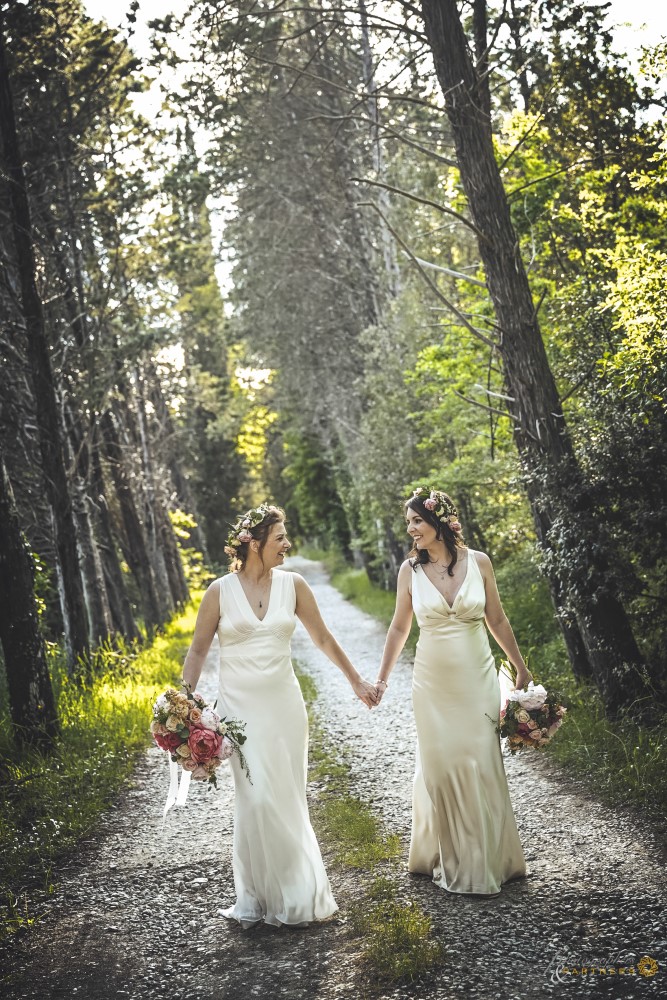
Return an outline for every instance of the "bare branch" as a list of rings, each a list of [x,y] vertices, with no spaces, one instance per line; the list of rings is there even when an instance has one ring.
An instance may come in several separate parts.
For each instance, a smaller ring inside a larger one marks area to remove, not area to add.
[[[462,312],[446,298],[421,265],[413,252],[391,225],[384,214],[374,202],[362,202],[358,205],[371,207],[379,214],[389,231],[416,266],[424,280],[438,298],[459,320],[473,335],[494,350],[499,348],[498,343],[487,336],[471,325]]]
[[[505,417],[516,422],[517,418],[507,411],[504,411],[479,402],[464,395],[456,389],[452,390],[456,396],[467,403],[483,410],[488,413],[495,414],[499,416]]]
[[[390,192],[398,194],[418,203],[426,205],[458,220],[472,231],[481,240],[489,242],[482,232],[471,222],[459,213],[430,199],[426,199],[412,193],[380,181],[357,177],[349,177],[350,181],[382,188]]]
[[[468,282],[482,288],[487,289],[486,282],[477,279],[465,274],[425,260],[415,256],[415,260],[424,267],[430,268],[439,271],[448,275]]]
[[[473,387],[474,388],[485,393],[490,396],[501,399],[511,402],[515,402],[515,398],[511,396],[496,392],[489,389],[481,385],[482,384],[475,383]]]

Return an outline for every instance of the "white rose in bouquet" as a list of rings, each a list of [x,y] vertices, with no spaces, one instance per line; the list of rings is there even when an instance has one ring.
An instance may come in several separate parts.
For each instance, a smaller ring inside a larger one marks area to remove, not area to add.
[[[522,690],[516,690],[511,693],[511,700],[519,703],[524,710],[528,711],[540,708],[544,705],[547,697],[547,690],[541,685],[535,686],[531,680],[526,691]]]
[[[219,714],[209,707],[207,707],[202,710],[199,725],[205,728],[213,731],[217,731],[221,720]]]
[[[154,705],[154,709],[167,712],[170,710],[171,704],[169,699],[165,693],[162,693],[157,699]]]

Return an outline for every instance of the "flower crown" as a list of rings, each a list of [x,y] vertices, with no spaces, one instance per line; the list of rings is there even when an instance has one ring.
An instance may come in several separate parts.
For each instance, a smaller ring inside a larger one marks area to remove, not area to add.
[[[268,504],[262,503],[258,507],[250,509],[245,513],[238,516],[228,535],[225,550],[226,554],[233,557],[237,556],[237,549],[243,544],[249,542],[253,539],[252,529],[261,523],[268,514],[270,509]]]
[[[458,511],[450,499],[444,492],[426,487],[419,487],[413,491],[411,499],[418,499],[425,508],[435,515],[442,523],[448,524],[452,531],[456,532],[461,531],[461,525],[458,518]]]

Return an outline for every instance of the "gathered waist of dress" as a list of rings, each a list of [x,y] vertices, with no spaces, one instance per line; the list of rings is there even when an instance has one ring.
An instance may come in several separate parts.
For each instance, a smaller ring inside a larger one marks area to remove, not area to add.
[[[485,621],[484,616],[467,618],[452,613],[447,615],[436,615],[418,620],[419,629],[421,633],[447,632],[454,631],[464,631],[469,632],[485,628]]]
[[[254,649],[252,643],[246,642],[235,644],[225,644],[220,646],[219,663],[235,663],[239,661],[249,661],[268,666],[274,663],[286,660],[291,661],[291,645],[287,643],[283,645],[281,649],[267,653],[266,647],[259,644]]]

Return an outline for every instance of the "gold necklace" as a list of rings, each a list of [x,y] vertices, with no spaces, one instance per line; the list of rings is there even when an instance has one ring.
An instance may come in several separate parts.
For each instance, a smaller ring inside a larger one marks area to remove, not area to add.
[[[434,568],[434,572],[443,580],[448,575],[448,571],[451,564],[451,562],[447,564],[443,564],[444,568],[441,572],[439,568],[440,564],[438,560],[434,560],[429,563]]]

